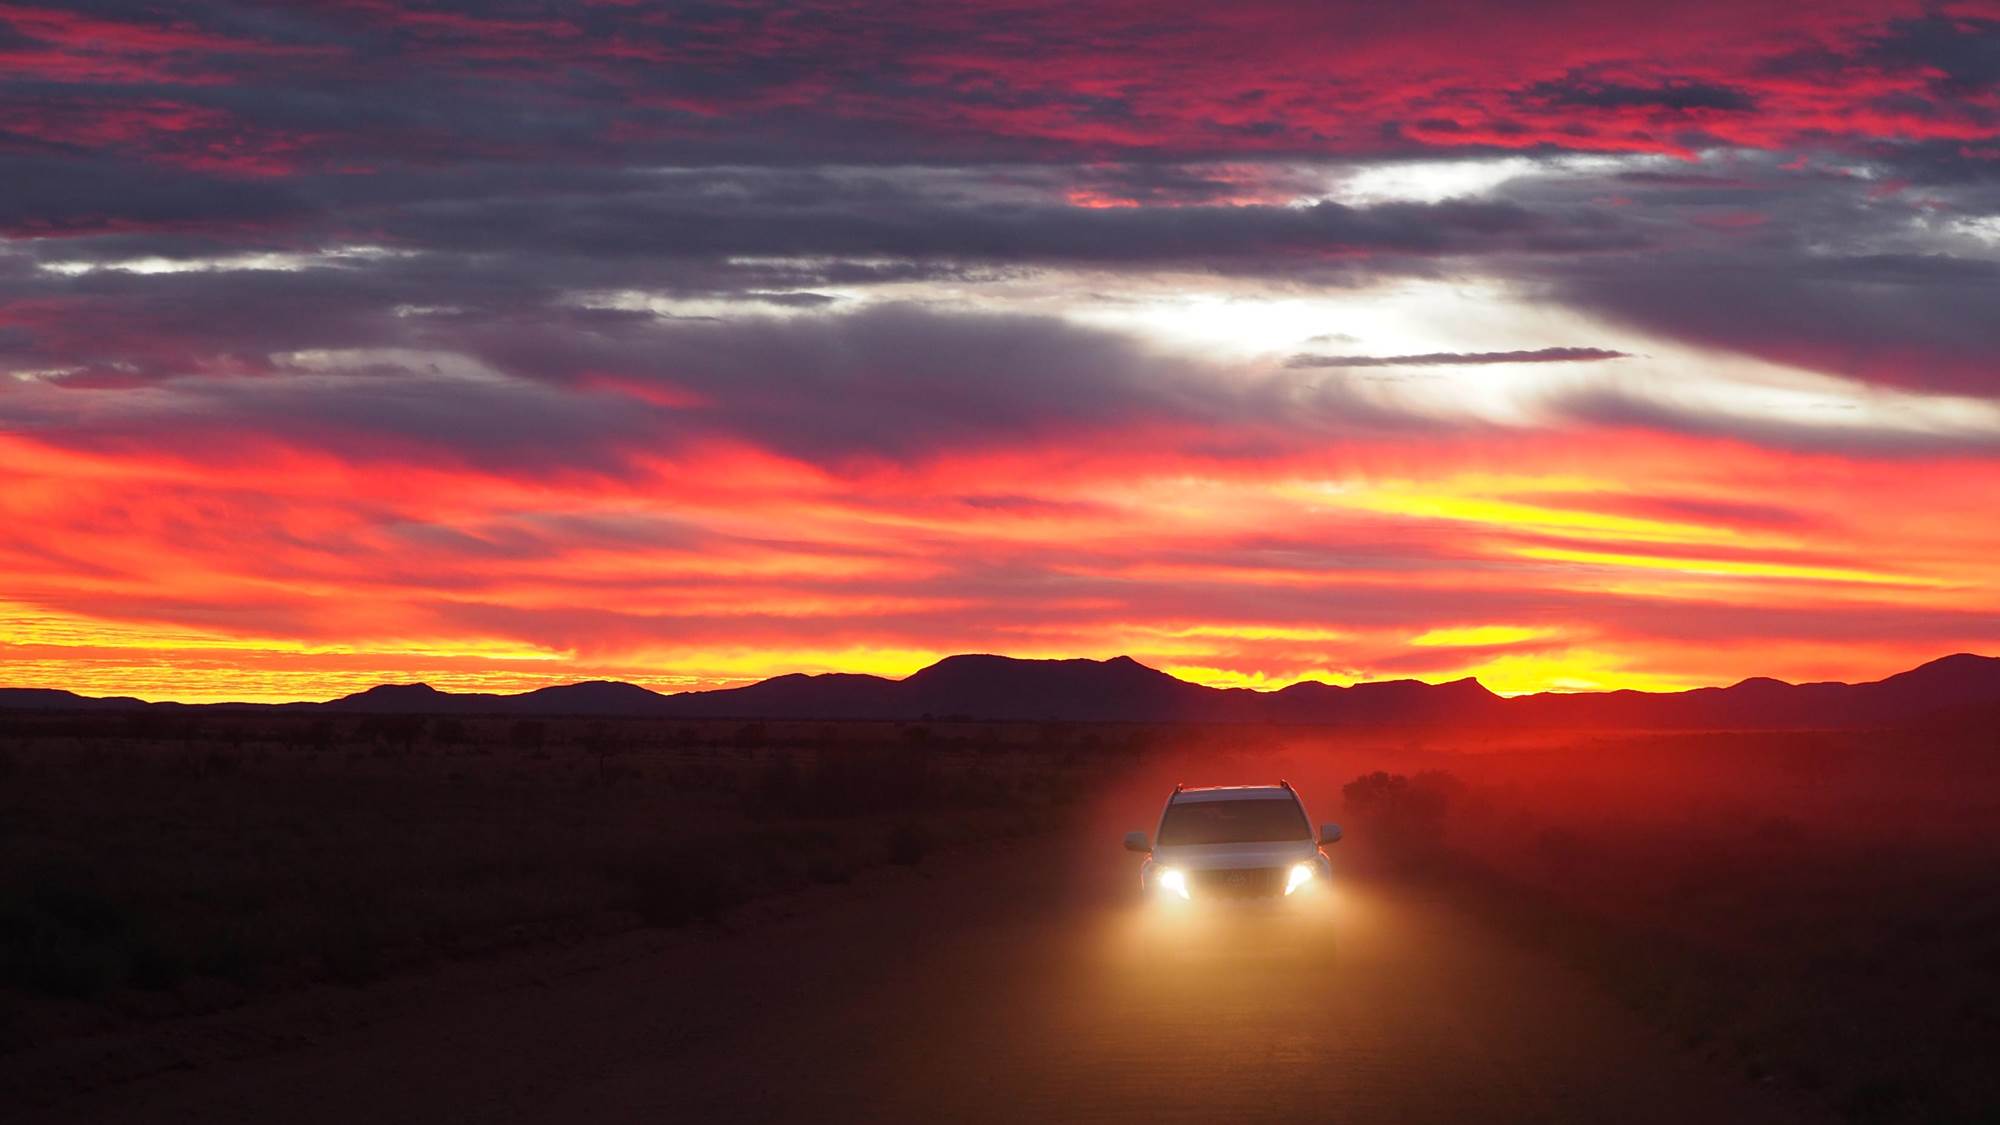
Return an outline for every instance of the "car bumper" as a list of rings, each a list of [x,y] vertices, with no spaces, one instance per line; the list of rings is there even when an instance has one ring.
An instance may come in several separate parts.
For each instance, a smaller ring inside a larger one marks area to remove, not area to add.
[[[1285,893],[1286,871],[1279,871],[1272,875],[1246,875],[1239,879],[1231,878],[1229,873],[1190,873],[1178,887],[1167,885],[1154,878],[1142,879],[1142,893],[1147,900],[1165,910],[1216,912],[1246,912],[1295,910],[1326,899],[1331,894],[1331,871],[1323,866],[1316,869],[1314,877]]]

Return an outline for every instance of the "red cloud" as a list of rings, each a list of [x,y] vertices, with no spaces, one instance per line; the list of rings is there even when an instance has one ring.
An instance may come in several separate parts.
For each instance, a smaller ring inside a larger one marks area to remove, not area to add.
[[[1777,149],[1927,140],[1990,141],[1999,108],[1992,75],[1952,68],[1951,44],[1994,35],[1994,23],[1912,4],[1819,4],[1807,8],[1716,3],[1682,7],[1672,22],[1641,18],[1613,3],[1519,6],[1251,4],[1094,6],[1022,4],[1005,13],[922,3],[892,13],[872,4],[760,9],[754,5],[700,17],[609,8],[509,13],[367,1],[318,8],[254,32],[195,8],[184,19],[112,18],[21,5],[0,6],[0,21],[20,41],[5,57],[13,75],[59,83],[261,87],[287,96],[207,131],[238,162],[258,145],[317,151],[330,166],[394,155],[492,152],[500,127],[538,118],[574,123],[560,144],[605,153],[619,140],[689,138],[731,146],[795,144],[864,159],[944,157],[973,145],[1047,157],[1196,158],[1236,154],[1361,155],[1465,147],[1686,154],[1715,144]],[[278,109],[305,106],[328,83],[432,90],[438,107],[429,128],[412,104],[343,126],[300,129]],[[82,130],[87,139],[118,134],[107,124]],[[95,92],[72,104],[86,113]]]

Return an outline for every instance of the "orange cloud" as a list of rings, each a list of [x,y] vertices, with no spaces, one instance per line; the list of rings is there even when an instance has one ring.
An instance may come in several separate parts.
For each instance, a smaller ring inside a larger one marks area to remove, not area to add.
[[[1254,465],[1087,457],[1037,478],[1028,451],[999,479],[991,456],[843,475],[717,448],[710,482],[696,457],[627,481],[581,476],[527,482],[467,469],[334,463],[305,451],[248,445],[214,468],[130,451],[69,452],[16,435],[0,441],[11,484],[0,497],[0,567],[9,596],[0,621],[0,680],[165,698],[322,698],[384,679],[422,679],[462,689],[515,690],[582,676],[618,677],[668,689],[731,684],[798,669],[905,672],[952,651],[1104,656],[1125,652],[1212,685],[1277,687],[1301,679],[1482,676],[1497,690],[1681,687],[1757,674],[1868,676],[1950,649],[1992,645],[1999,530],[1984,516],[1995,470],[1980,461],[1811,457],[1688,438],[1624,436],[1536,449],[1515,440],[1425,445],[1423,453],[1391,444]],[[1705,504],[1724,515],[1763,512],[1747,529],[1699,515]],[[1685,516],[1622,515],[1647,496]]]

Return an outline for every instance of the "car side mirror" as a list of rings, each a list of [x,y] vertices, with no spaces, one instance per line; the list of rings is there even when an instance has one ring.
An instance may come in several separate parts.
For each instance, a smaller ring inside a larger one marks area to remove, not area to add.
[[[1337,824],[1328,823],[1321,826],[1320,831],[1320,844],[1326,844],[1336,843],[1342,839],[1342,828]]]
[[[1151,849],[1147,836],[1144,832],[1134,831],[1126,834],[1123,840],[1123,845],[1126,850],[1141,853],[1150,853]]]

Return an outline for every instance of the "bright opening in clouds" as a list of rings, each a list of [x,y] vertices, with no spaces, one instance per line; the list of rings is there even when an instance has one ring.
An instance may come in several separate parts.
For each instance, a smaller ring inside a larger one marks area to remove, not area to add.
[[[908,672],[954,651],[1134,658],[1222,687],[1477,675],[1497,691],[1683,687],[1744,677],[1872,678],[2000,635],[2000,12],[1978,4],[1682,5],[1669,21],[1624,5],[1023,5],[1013,8],[825,5],[422,4],[4,6],[0,23],[0,681],[159,698],[323,698],[389,679],[505,691],[598,676],[676,690],[800,671]]]

